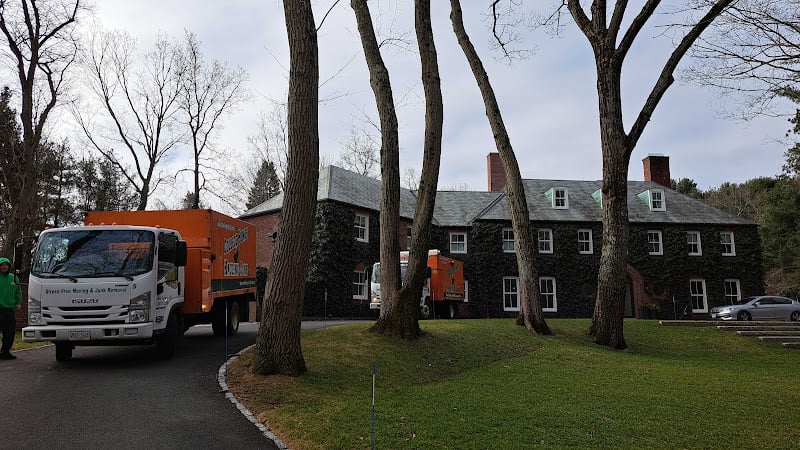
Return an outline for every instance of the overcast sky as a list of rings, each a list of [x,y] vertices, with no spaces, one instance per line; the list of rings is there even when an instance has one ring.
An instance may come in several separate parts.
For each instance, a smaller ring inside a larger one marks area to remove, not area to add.
[[[562,36],[553,38],[541,32],[525,35],[526,47],[537,49],[532,56],[511,66],[496,59],[500,55],[490,48],[486,9],[474,9],[489,2],[463,1],[466,27],[483,59],[495,89],[524,178],[594,180],[602,178],[593,58],[584,36],[570,22]],[[219,145],[246,154],[248,135],[253,135],[259,114],[271,110],[271,100],[283,101],[288,83],[288,47],[280,0],[136,0],[97,0],[94,13],[105,28],[122,29],[138,38],[142,51],[148,49],[158,31],[180,39],[185,28],[197,34],[206,55],[248,70],[253,99],[227,120]],[[772,176],[780,172],[786,145],[779,142],[789,127],[785,118],[759,118],[746,124],[725,118],[735,105],[717,92],[678,81],[665,95],[632,157],[630,179],[642,180],[642,158],[652,153],[670,156],[672,178],[693,178],[703,190],[727,181],[740,182],[759,176]],[[433,23],[440,67],[445,111],[440,188],[465,185],[471,190],[486,190],[486,154],[495,148],[476,84],[453,35],[449,19],[449,2],[434,0]],[[319,32],[320,79],[326,82],[321,86],[320,129],[321,152],[335,161],[352,125],[362,123],[364,115],[377,117],[353,14],[346,0],[335,6]],[[401,170],[412,167],[419,172],[424,128],[424,102],[419,75],[418,54],[393,47],[386,47],[383,54],[389,68],[400,122]],[[627,128],[631,124],[673,44],[655,28],[644,31],[629,55],[623,70],[623,98]],[[379,11],[375,2],[370,2],[382,37],[403,36],[415,45],[411,12],[391,10],[391,2],[384,1]],[[317,23],[335,0],[314,2]]]

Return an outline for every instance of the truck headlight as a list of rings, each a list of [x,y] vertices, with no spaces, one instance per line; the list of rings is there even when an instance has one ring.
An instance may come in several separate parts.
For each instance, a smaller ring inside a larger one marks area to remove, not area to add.
[[[38,300],[28,296],[28,321],[29,325],[41,325],[41,302]]]
[[[129,322],[132,323],[145,322],[149,321],[149,316],[151,305],[151,292],[148,291],[131,299],[129,309]]]

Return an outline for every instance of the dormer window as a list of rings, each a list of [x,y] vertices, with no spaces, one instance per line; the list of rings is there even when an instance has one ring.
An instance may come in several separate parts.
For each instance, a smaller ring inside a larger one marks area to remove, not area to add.
[[[666,211],[666,204],[664,192],[662,189],[651,189],[638,194],[638,197],[646,203],[647,203],[651,211]]]
[[[545,194],[550,201],[553,209],[569,209],[568,190],[567,188],[559,187],[555,187],[548,190]]]
[[[602,209],[602,193],[600,189],[598,189],[592,193],[592,197],[601,209]]]
[[[660,189],[653,189],[649,191],[650,193],[650,209],[653,211],[666,211],[666,206],[664,198],[664,191]]]

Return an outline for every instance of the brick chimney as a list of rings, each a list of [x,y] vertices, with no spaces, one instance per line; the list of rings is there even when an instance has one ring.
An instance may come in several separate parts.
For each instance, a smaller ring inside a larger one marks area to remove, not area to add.
[[[488,192],[497,192],[502,191],[506,183],[506,178],[504,169],[500,158],[499,153],[494,152],[487,155]]]
[[[652,154],[643,159],[644,177],[644,181],[651,181],[659,184],[667,188],[671,188],[671,182],[669,161],[669,157],[662,155]]]

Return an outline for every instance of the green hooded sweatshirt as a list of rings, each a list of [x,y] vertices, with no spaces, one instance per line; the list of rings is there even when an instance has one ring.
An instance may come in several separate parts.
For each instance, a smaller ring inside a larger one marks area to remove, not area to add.
[[[9,264],[9,272],[5,274],[0,271],[0,309],[14,309],[16,305],[21,305],[22,299],[22,293],[18,278],[12,273],[10,260],[4,257],[0,257],[0,265],[5,264]]]

